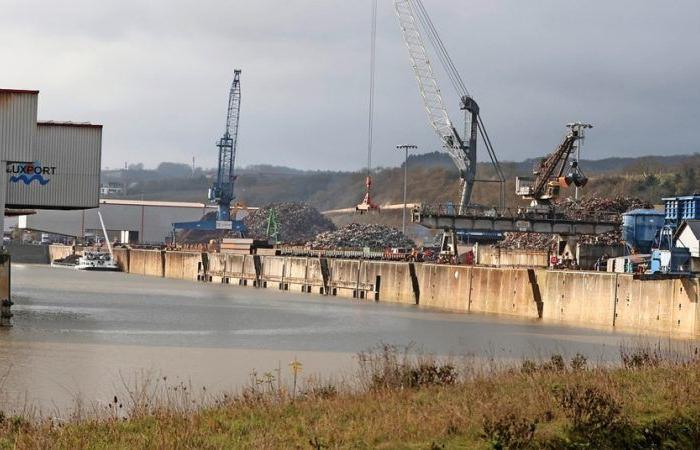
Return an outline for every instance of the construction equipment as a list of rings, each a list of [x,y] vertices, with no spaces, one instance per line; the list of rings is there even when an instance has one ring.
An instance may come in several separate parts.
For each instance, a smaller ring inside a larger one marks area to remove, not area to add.
[[[553,200],[559,196],[562,188],[571,186],[582,187],[586,185],[588,180],[579,167],[578,155],[569,163],[570,155],[578,148],[577,144],[584,139],[584,130],[591,129],[592,125],[579,122],[567,124],[569,130],[556,150],[543,159],[533,173],[533,177],[516,177],[516,194],[525,199],[532,200],[531,207],[542,205],[549,206]]]
[[[505,180],[481,116],[478,104],[470,94],[438,34],[421,0],[394,0],[394,4],[404,39],[428,117],[430,123],[457,167],[462,185],[458,209],[462,211],[470,204],[472,189],[476,181],[494,181],[501,184],[501,207],[505,200],[504,186]],[[429,40],[460,99],[459,106],[464,113],[464,130],[461,136],[451,121],[423,38],[424,33]],[[477,148],[477,135],[481,136],[497,175],[498,180],[476,180]]]
[[[234,73],[234,79],[230,88],[225,130],[223,135],[216,144],[218,148],[218,166],[216,179],[208,192],[208,199],[218,206],[215,220],[205,220],[194,222],[183,222],[173,224],[174,230],[222,230],[235,231],[241,234],[245,234],[245,227],[243,222],[231,217],[231,205],[234,198],[234,185],[236,177],[234,172],[238,138],[241,98],[241,89],[240,80],[241,70],[236,69]]]

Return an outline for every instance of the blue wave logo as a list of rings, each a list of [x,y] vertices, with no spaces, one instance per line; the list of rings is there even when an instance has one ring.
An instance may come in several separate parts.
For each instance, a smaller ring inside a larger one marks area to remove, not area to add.
[[[21,182],[28,186],[36,181],[42,186],[47,185],[50,181],[48,176],[56,174],[56,166],[44,166],[38,161],[31,163],[12,163],[8,164],[6,169],[7,173],[10,177],[10,182],[15,183]]]
[[[10,181],[15,183],[21,181],[26,185],[30,185],[35,180],[39,182],[43,187],[51,181],[47,179],[44,179],[42,175],[36,174],[30,177],[24,174],[17,176],[11,176]]]

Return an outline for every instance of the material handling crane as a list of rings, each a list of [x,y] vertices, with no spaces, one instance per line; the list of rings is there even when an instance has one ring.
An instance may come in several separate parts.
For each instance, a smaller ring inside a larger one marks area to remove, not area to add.
[[[551,205],[552,200],[558,197],[562,188],[571,186],[582,187],[586,185],[588,180],[579,167],[578,154],[569,164],[569,160],[576,147],[584,137],[585,130],[592,128],[592,125],[579,122],[566,125],[569,129],[563,140],[556,150],[543,159],[533,172],[533,177],[516,177],[516,194],[525,199],[532,200],[531,206],[543,205],[547,206]]]
[[[216,180],[208,192],[208,200],[217,206],[216,218],[194,222],[173,223],[174,230],[225,230],[236,231],[244,235],[245,229],[243,222],[231,218],[231,204],[235,198],[234,187],[236,177],[234,171],[238,140],[239,125],[241,102],[241,87],[240,80],[241,70],[236,69],[229,93],[225,130],[223,135],[216,144],[218,148],[218,163]]]
[[[217,177],[215,182],[209,190],[208,199],[218,205],[217,221],[231,221],[230,213],[231,205],[234,198],[234,189],[235,175],[234,170],[238,138],[241,98],[241,91],[240,80],[241,70],[234,70],[234,77],[230,91],[226,121],[225,131],[221,139],[216,144],[219,150]]]
[[[481,116],[478,104],[470,94],[438,34],[421,0],[394,0],[394,5],[402,31],[403,36],[424,103],[430,124],[440,139],[443,146],[454,162],[458,169],[462,186],[458,207],[460,212],[470,204],[473,187],[476,181],[477,153],[477,136],[481,136],[495,170],[498,180],[484,180],[501,183],[501,207],[505,200],[504,186],[505,180]],[[424,41],[423,34],[428,38],[459,97],[460,109],[464,111],[464,131],[461,135],[450,119],[445,102]]]

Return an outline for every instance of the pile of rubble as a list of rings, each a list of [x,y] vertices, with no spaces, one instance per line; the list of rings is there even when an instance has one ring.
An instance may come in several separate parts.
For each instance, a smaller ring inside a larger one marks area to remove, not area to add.
[[[291,202],[269,204],[252,212],[243,220],[247,228],[247,236],[256,239],[267,239],[268,224],[272,211],[276,219],[279,233],[278,240],[289,244],[297,244],[304,243],[315,238],[320,233],[336,230],[335,225],[315,208],[305,203]]]
[[[363,224],[353,223],[335,231],[323,233],[319,235],[312,241],[308,242],[308,246],[315,249],[355,249],[368,247],[374,249],[397,248],[410,248],[415,246],[414,242],[407,238],[401,231],[387,226],[374,224]]]
[[[630,197],[604,198],[592,197],[576,202],[570,199],[561,201],[556,205],[557,209],[570,219],[580,219],[598,213],[612,213],[620,215],[630,210],[642,208],[646,209],[653,208],[652,204],[638,198]],[[505,238],[497,245],[504,248],[512,248],[534,250],[556,250],[558,235],[535,233],[515,233],[505,233]],[[579,243],[611,246],[621,244],[622,240],[620,229],[611,232],[595,235],[584,235],[579,237]]]

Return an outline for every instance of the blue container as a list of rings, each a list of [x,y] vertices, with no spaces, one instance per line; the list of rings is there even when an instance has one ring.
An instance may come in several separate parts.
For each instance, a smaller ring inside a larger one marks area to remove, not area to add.
[[[657,237],[659,230],[664,226],[666,215],[651,209],[636,209],[623,214],[622,237],[626,244],[633,253],[646,254],[650,253],[652,247]]]

